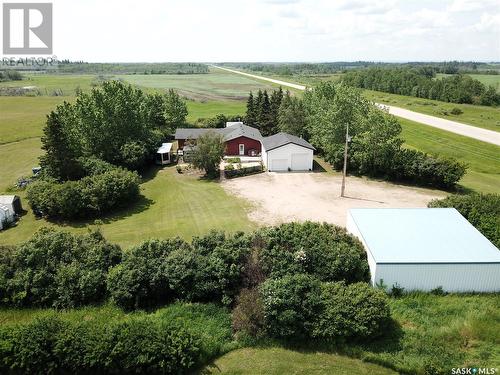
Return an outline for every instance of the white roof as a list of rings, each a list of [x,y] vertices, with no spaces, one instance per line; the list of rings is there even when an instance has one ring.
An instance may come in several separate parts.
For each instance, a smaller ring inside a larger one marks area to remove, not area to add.
[[[411,208],[409,209],[349,209],[350,214],[371,254],[377,263],[500,263],[500,251],[474,227],[454,208]]]
[[[0,204],[12,204],[14,201],[16,197],[16,195],[0,195]]]
[[[162,143],[162,145],[157,151],[157,153],[169,153],[172,147],[172,143]]]

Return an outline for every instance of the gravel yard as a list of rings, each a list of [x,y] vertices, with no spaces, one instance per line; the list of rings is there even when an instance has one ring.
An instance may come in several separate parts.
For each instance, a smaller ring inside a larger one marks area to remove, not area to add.
[[[426,207],[430,200],[444,197],[447,193],[437,190],[412,187],[354,177],[348,177],[346,183],[346,197],[340,198],[341,174],[313,173],[278,173],[270,172],[223,181],[222,185],[226,191],[239,197],[244,198],[253,203],[253,207],[248,214],[251,220],[263,225],[272,225],[292,221],[323,221],[343,226],[346,224],[346,213],[349,208],[368,208]]]

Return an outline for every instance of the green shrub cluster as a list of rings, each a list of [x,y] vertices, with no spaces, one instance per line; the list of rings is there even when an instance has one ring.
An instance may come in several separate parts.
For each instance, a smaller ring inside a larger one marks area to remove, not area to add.
[[[179,374],[194,366],[198,361],[200,353],[199,345],[200,339],[182,325],[146,316],[132,317],[124,321],[101,324],[91,321],[82,321],[78,322],[66,321],[55,314],[38,318],[27,324],[6,327],[0,330],[0,368],[2,372],[38,374],[61,373],[76,373],[81,374],[94,373],[128,374],[133,373],[168,374]]]
[[[246,167],[235,169],[232,165],[228,165],[224,171],[225,177],[227,178],[231,178],[245,176],[247,175],[259,173],[263,171],[263,169],[261,165]]]
[[[266,332],[272,336],[280,338],[311,338],[331,341],[336,343],[372,338],[381,335],[390,318],[387,296],[381,291],[373,288],[367,283],[360,282],[352,284],[346,284],[342,282],[322,282],[309,275],[297,274],[275,279],[268,279],[261,287],[262,302],[264,313],[264,324]]]
[[[346,230],[337,226],[325,223],[306,222],[304,223],[286,223],[276,227],[262,229],[256,232],[254,241],[259,243],[260,248],[259,257],[263,271],[271,278],[275,278],[300,273],[309,274],[323,281],[344,281],[348,283],[369,280],[369,269],[364,248],[358,240],[346,232]]]
[[[113,299],[117,304],[127,309],[146,307],[168,302],[175,298],[190,301],[205,301],[221,302],[225,304],[231,303],[233,298],[240,291],[242,280],[243,263],[249,248],[249,238],[242,233],[238,233],[233,236],[226,236],[223,232],[213,231],[205,236],[193,238],[191,245],[180,239],[147,241],[124,254],[123,262],[109,271],[108,288]]]
[[[109,268],[119,263],[121,258],[121,251],[118,246],[106,242],[99,232],[95,232],[84,235],[73,235],[69,233],[50,229],[42,229],[33,236],[30,240],[15,248],[0,252],[0,302],[5,305],[22,306],[47,306],[67,308],[100,302],[107,296],[106,283],[107,272]]]
[[[475,193],[467,195],[451,195],[444,199],[431,201],[428,207],[454,207],[473,225],[498,248],[500,249],[500,194],[479,194]]]
[[[68,219],[95,217],[132,202],[138,198],[140,178],[137,173],[113,166],[107,163],[94,159],[82,165],[83,172],[88,175],[76,181],[68,181],[59,183],[51,179],[42,179],[29,185],[27,197],[32,208],[35,213],[51,218]]]

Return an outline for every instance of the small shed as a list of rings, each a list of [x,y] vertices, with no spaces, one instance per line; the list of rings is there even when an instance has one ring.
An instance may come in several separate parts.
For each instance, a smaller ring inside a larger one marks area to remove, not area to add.
[[[13,211],[12,211],[6,206],[2,204],[0,204],[0,230],[3,230],[6,226],[15,221],[15,217]]]
[[[13,214],[18,215],[22,214],[22,206],[20,197],[16,195],[0,195],[0,204],[6,207],[11,210]]]
[[[449,292],[500,292],[500,251],[454,208],[410,208],[408,209],[350,209],[347,218],[347,230],[360,239],[365,248],[370,269],[372,285],[384,285],[390,288],[394,285],[402,286],[406,291],[415,290],[428,291],[440,287]]]
[[[155,160],[156,164],[160,165],[169,164],[173,161],[172,148],[172,143],[162,143],[162,145],[157,151]]]

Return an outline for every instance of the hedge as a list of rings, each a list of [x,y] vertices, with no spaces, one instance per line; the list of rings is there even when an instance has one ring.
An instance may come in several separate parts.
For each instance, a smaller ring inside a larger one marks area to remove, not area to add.
[[[77,181],[68,181],[60,183],[50,180],[40,180],[28,185],[27,197],[34,212],[51,218],[68,219],[95,217],[135,201],[139,195],[139,187],[140,179],[137,173],[128,171],[121,168],[114,168],[101,173],[87,176]],[[102,166],[93,165],[88,168],[102,168]]]
[[[374,289],[367,283],[361,282],[347,285],[343,282],[321,282],[312,276],[298,274],[276,279],[269,279],[263,283],[260,289],[264,320],[263,324],[267,333],[274,337],[291,339],[312,338],[338,343],[350,340],[372,339],[382,334],[390,319],[390,312],[386,295],[382,291]]]
[[[194,237],[191,245],[180,239],[147,241],[126,253],[122,263],[110,270],[108,281],[108,289],[113,300],[121,307],[129,309],[152,306],[168,302],[175,298],[187,301],[194,301],[215,302],[229,304],[238,293],[242,283],[243,262],[249,250],[249,239],[242,232],[228,237],[221,231],[212,231],[203,237]]]
[[[198,363],[200,354],[200,338],[182,325],[146,316],[132,317],[124,321],[101,324],[91,321],[65,321],[53,313],[45,317],[38,318],[27,324],[4,327],[0,329],[0,369],[2,373],[26,373],[33,374],[66,373],[86,374],[91,373],[128,374],[137,373],[160,374],[177,374],[184,373]]]
[[[259,166],[243,167],[238,169],[232,168],[234,169],[225,169],[224,172],[226,178],[231,178],[240,177],[252,174],[263,172],[263,168],[260,164]]]
[[[361,243],[344,229],[331,224],[323,223],[307,222],[303,223],[286,223],[279,226],[263,229],[256,232],[254,236],[254,242],[258,242],[260,247],[259,258],[263,271],[270,277],[274,278],[301,273],[313,275],[322,281],[345,281],[349,283],[369,280],[369,269],[366,257],[366,253]]]
[[[479,194],[475,193],[467,195],[452,195],[440,200],[434,200],[429,203],[428,207],[454,207],[473,225],[498,248],[500,249],[500,194]]]
[[[15,249],[0,253],[0,286],[1,298],[0,303],[13,306],[60,307],[67,308],[99,302],[107,297],[106,278],[109,267],[119,263],[121,258],[121,251],[118,246],[106,242],[98,231],[83,235],[75,235],[65,232],[44,228],[34,234],[32,238]]]

